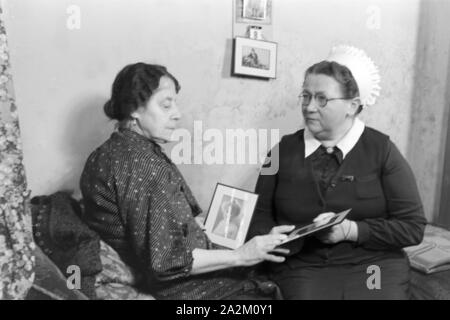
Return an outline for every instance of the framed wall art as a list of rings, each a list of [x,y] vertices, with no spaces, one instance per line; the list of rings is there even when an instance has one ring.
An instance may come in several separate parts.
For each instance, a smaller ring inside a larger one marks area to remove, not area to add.
[[[233,62],[234,60],[233,69],[233,74],[238,75],[267,78],[276,78],[277,52],[277,43],[273,42],[257,40],[241,37],[236,37],[234,43]]]

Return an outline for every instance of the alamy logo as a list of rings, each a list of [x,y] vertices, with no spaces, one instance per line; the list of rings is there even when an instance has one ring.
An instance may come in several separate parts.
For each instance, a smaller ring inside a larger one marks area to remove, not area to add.
[[[194,121],[193,134],[187,129],[179,129],[175,130],[172,136],[172,141],[178,141],[174,146],[171,151],[170,157],[175,164],[195,164],[218,165],[224,164],[231,165],[241,164],[256,165],[262,165],[261,175],[273,175],[277,173],[279,165],[278,149],[273,147],[280,141],[280,134],[278,129],[256,129],[252,128],[244,130],[240,128],[236,129],[228,129],[222,130],[215,128],[209,128],[203,131],[203,125],[202,121]],[[272,149],[273,150],[268,157],[268,152]]]
[[[370,274],[366,282],[367,288],[370,290],[377,290],[381,289],[381,270],[379,266],[375,265],[370,265],[367,269],[367,274]]]
[[[367,19],[366,23],[366,27],[371,30],[380,30],[381,28],[381,10],[378,6],[372,5],[367,8],[366,12],[368,16]]]
[[[69,15],[66,22],[66,27],[70,30],[79,30],[81,27],[81,10],[79,6],[75,5],[71,5],[66,9],[66,13]]]
[[[68,265],[66,272],[66,273],[70,275],[67,277],[66,284],[68,289],[73,290],[75,289],[80,290],[81,288],[81,271],[79,266],[77,265],[70,265],[69,267]]]

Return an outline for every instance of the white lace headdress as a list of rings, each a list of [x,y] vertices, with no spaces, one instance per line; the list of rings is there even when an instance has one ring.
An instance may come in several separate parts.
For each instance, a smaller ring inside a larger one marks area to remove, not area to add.
[[[357,83],[360,95],[360,97],[363,107],[369,106],[374,104],[377,96],[379,96],[381,88],[379,85],[380,81],[380,76],[378,67],[375,64],[367,55],[363,50],[350,46],[344,45],[340,45],[332,48],[331,52],[327,60],[330,61],[334,61],[349,68],[353,75]]]

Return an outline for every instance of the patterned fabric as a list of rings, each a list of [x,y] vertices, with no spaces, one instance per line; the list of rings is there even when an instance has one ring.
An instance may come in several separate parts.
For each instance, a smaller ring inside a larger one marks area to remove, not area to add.
[[[177,168],[163,152],[158,144],[128,129],[121,129],[112,134],[111,138],[89,156],[82,175],[80,184],[85,204],[85,220],[93,230],[97,231],[101,238],[119,253],[124,262],[143,275],[145,286],[157,299],[219,299],[241,289],[242,282],[247,273],[241,271],[227,270],[194,276],[190,275],[193,261],[192,252],[195,248],[211,249],[211,243],[194,219],[201,211],[189,188]]]
[[[446,270],[442,268],[444,271],[427,274],[417,270],[412,270],[411,283],[411,291],[413,299],[420,300],[450,300],[450,270]],[[425,231],[425,235],[423,243],[439,243],[442,247],[444,249],[450,250],[448,245],[444,247],[445,241],[450,240],[450,229],[432,225],[427,225]],[[450,259],[450,255],[447,250],[447,253],[439,252],[435,258],[438,260],[447,258],[448,262]],[[413,247],[406,248],[407,253],[410,254]],[[409,259],[414,259],[411,255]]]
[[[98,299],[107,300],[155,300],[152,295],[140,292],[137,286],[138,281],[135,276],[135,274],[122,260],[116,251],[104,242],[100,240],[100,256],[103,268],[102,272],[97,275],[96,280],[96,293]]]
[[[425,229],[425,233],[423,241],[419,245],[405,248],[405,250],[408,255],[412,268],[425,273],[429,274],[443,271],[450,270],[450,231],[436,226],[427,225]]]
[[[415,270],[412,270],[411,279],[411,291],[412,299],[417,300],[450,300],[450,270],[445,271],[427,275]]]
[[[35,269],[35,279],[31,289],[26,296],[26,300],[88,300],[88,297],[84,295],[81,291],[74,289],[69,289],[67,285],[67,278],[55,264],[41,249],[37,244],[33,253],[36,260]]]
[[[56,265],[65,275],[68,266],[76,266],[80,269],[81,275],[80,283],[82,292],[91,299],[95,299],[95,275],[99,273],[102,269],[101,261],[99,256],[100,250],[100,240],[98,235],[94,232],[80,219],[81,213],[81,208],[78,202],[74,199],[66,192],[57,192],[48,196],[38,196],[31,199],[31,208],[34,239],[44,252]]]
[[[13,90],[6,33],[2,17],[2,10],[0,6],[0,299],[23,299],[26,295],[34,280],[34,258],[32,253],[34,246],[31,234],[31,216],[27,204],[29,196],[22,159],[22,153],[17,110]]]
[[[102,272],[96,276],[96,287],[100,284],[110,283],[110,282],[123,284],[133,286],[137,285],[137,280],[135,276],[133,271],[124,263],[117,252],[111,247],[103,241],[100,241],[100,257],[102,265]]]

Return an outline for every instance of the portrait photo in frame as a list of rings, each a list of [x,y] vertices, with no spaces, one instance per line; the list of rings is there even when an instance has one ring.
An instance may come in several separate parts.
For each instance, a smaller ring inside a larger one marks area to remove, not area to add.
[[[223,247],[231,249],[235,249],[244,244],[250,223],[256,204],[258,197],[255,193],[225,185],[220,183],[217,183],[206,218],[204,225],[206,233],[212,242]]]
[[[233,69],[233,74],[246,76],[266,78],[276,78],[277,52],[277,43],[273,42],[252,39],[241,37],[235,37],[233,59],[234,60]]]

